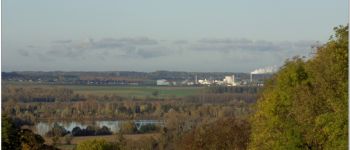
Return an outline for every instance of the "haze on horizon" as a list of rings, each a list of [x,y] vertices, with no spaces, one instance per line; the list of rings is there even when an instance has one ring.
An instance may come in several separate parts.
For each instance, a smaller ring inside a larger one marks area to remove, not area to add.
[[[328,40],[332,32],[332,28],[339,25],[345,25],[348,21],[348,1],[344,0],[334,1],[329,0],[321,1],[312,0],[308,1],[275,1],[271,0],[263,1],[212,1],[208,0],[198,1],[191,1],[179,0],[170,2],[161,0],[145,1],[85,1],[81,0],[71,1],[67,0],[55,1],[34,0],[28,1],[11,0],[2,2],[2,71],[142,71],[149,72],[159,70],[209,72],[249,72],[257,68],[276,65],[281,66],[286,59],[296,55],[309,57],[311,52],[311,46]]]

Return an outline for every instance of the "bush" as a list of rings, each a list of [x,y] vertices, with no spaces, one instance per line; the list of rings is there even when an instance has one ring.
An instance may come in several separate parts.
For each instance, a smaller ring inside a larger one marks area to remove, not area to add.
[[[71,144],[71,142],[73,138],[74,137],[70,134],[66,134],[68,135],[64,136],[64,140],[65,144]]]
[[[10,118],[5,115],[2,115],[1,122],[1,139],[2,149],[11,149],[15,150],[20,148],[20,143],[21,145],[20,139],[20,135],[19,133],[20,129],[15,127],[15,125]]]
[[[117,149],[117,145],[116,144],[108,143],[106,140],[102,139],[95,139],[91,140],[88,140],[78,143],[77,148],[77,150],[112,150]]]
[[[140,130],[137,132],[141,133],[144,133],[158,131],[159,129],[156,125],[152,124],[148,124],[141,126]]]
[[[250,131],[250,126],[248,121],[244,120],[237,119],[231,118],[224,118],[214,122],[202,125],[190,131],[180,138],[180,142],[177,148],[180,149],[198,150],[205,149],[236,149],[240,150],[247,149],[249,139]]]
[[[93,135],[91,136],[100,135],[111,135],[112,133],[109,128],[105,126],[101,127],[102,128],[92,126],[88,126],[86,129],[82,129],[79,127],[77,127],[73,128],[72,133],[73,136],[89,136]]]
[[[8,150],[19,150],[21,149],[26,150],[39,149],[52,150],[56,150],[56,148],[52,146],[44,144],[44,140],[40,135],[36,134],[34,134],[31,130],[27,129],[21,129],[18,127],[16,127],[11,119],[4,115],[3,115],[1,119],[2,120],[1,125],[1,149]]]
[[[51,138],[52,142],[53,145],[57,145],[60,141],[60,138],[58,136],[54,136]]]
[[[136,133],[137,131],[137,129],[133,121],[124,121],[126,122],[122,122],[120,130],[120,132],[127,134],[129,134]]]
[[[56,123],[55,123],[52,129],[46,133],[46,136],[51,137],[59,136],[58,137],[64,136],[69,133],[64,127],[59,125]]]
[[[73,131],[71,132],[73,136],[81,136],[82,130],[80,127],[75,127],[71,130]]]
[[[95,133],[97,135],[111,135],[112,133],[108,127],[104,126],[102,128],[98,128]]]

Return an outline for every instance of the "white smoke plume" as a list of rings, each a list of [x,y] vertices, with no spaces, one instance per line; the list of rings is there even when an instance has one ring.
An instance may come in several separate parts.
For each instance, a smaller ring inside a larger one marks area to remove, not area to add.
[[[273,73],[277,72],[278,68],[276,65],[274,66],[270,66],[263,68],[259,68],[251,72],[251,74],[262,74]]]

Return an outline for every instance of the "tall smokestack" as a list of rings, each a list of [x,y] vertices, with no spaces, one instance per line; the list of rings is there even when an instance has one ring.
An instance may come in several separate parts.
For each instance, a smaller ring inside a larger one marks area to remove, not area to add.
[[[254,74],[250,73],[250,81],[252,84],[252,75]]]
[[[197,75],[195,75],[195,84],[197,84],[198,80],[197,79]]]

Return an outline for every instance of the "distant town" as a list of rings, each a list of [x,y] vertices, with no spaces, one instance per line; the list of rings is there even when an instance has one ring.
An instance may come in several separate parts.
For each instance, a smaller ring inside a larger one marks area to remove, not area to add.
[[[97,72],[62,72],[58,71],[52,72],[33,72],[29,71],[19,72],[2,72],[2,80],[12,82],[27,82],[41,84],[67,84],[90,85],[99,85],[122,86],[246,86],[248,85],[263,86],[265,80],[272,76],[274,70],[261,70],[258,69],[250,73],[219,72],[186,72],[164,71],[148,72],[150,73],[142,72],[123,71]]]

